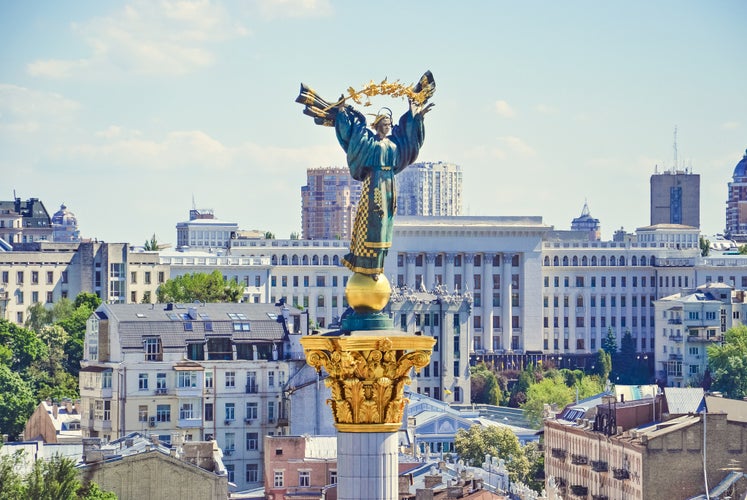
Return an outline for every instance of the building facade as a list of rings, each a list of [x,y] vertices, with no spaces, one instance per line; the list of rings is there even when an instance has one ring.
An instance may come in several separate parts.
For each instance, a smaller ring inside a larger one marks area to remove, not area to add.
[[[353,179],[348,168],[325,167],[307,169],[307,184],[301,188],[302,212],[302,239],[314,240],[351,239],[352,231],[356,208],[360,199],[361,189],[361,183]]]
[[[732,176],[732,181],[728,183],[728,193],[726,213],[726,227],[725,229],[726,237],[741,243],[747,242],[747,150],[745,154],[735,167]]]
[[[725,332],[730,328],[743,324],[747,309],[744,290],[734,290],[732,286],[722,283],[707,283],[694,290],[681,292],[655,301],[656,333],[657,343],[656,352],[656,378],[672,387],[700,386],[708,366],[707,346],[723,341]]]
[[[665,224],[676,224],[685,225],[700,228],[700,175],[685,171],[671,170],[653,174],[650,178],[650,225]]]
[[[57,212],[53,215],[51,220],[53,231],[53,241],[65,243],[74,243],[80,241],[80,233],[78,228],[77,219],[73,213],[63,204],[62,204]]]
[[[397,214],[415,216],[457,216],[462,215],[462,172],[460,166],[452,163],[436,162],[418,162],[409,166],[397,175]]]
[[[194,249],[198,250],[215,251],[228,248],[230,240],[235,236],[238,229],[238,224],[217,219],[212,209],[198,209],[194,208],[190,210],[188,221],[180,222],[176,224],[177,238],[177,247]]]
[[[52,221],[43,203],[37,198],[33,198],[23,201],[18,197],[11,201],[0,201],[0,239],[11,245],[19,243],[28,243],[40,241],[53,241]]]
[[[470,403],[471,397],[469,364],[470,328],[470,321],[472,301],[470,295],[449,294],[437,287],[433,292],[417,292],[402,288],[395,289],[390,301],[385,310],[393,319],[394,327],[409,333],[421,332],[436,339],[430,359],[430,363],[415,374],[410,390],[450,403]]]
[[[291,338],[300,336],[303,326],[297,311],[265,304],[227,303],[190,305],[102,304],[88,320],[80,375],[81,423],[84,437],[99,437],[107,441],[135,432],[156,435],[161,442],[216,440],[223,453],[228,479],[242,489],[258,485],[262,479],[263,435],[286,433],[289,423],[288,401],[284,392],[289,380],[306,365],[299,349],[291,349]]]
[[[337,484],[337,438],[333,436],[292,436],[264,436],[265,455],[264,480],[266,498],[275,500],[294,499],[316,499],[325,498],[323,491],[328,487]]]
[[[601,238],[601,227],[599,219],[593,218],[590,213],[587,202],[585,202],[581,213],[579,217],[573,219],[571,225],[571,231],[579,231],[587,233],[589,241],[599,241]]]

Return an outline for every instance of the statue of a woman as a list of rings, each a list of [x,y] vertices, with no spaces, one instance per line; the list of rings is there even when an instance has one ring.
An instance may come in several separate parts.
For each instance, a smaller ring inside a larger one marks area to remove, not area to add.
[[[349,252],[343,259],[343,263],[354,272],[367,275],[376,280],[384,270],[384,261],[392,241],[393,217],[396,211],[395,176],[416,160],[424,139],[424,115],[433,107],[426,102],[436,88],[431,72],[426,73],[408,95],[409,109],[400,118],[398,124],[393,124],[391,109],[384,108],[376,115],[369,130],[364,115],[345,103],[346,98],[342,98],[336,103],[330,104],[322,99],[311,89],[302,84],[300,93],[296,101],[305,105],[304,113],[314,117],[317,124],[335,127],[337,138],[347,156],[347,162],[352,177],[362,182],[361,195],[355,218]],[[419,103],[411,96],[420,96]]]

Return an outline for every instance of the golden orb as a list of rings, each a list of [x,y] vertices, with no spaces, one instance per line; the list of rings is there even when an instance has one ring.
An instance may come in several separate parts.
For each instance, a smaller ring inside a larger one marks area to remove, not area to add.
[[[365,275],[361,273],[354,273],[352,277],[349,279],[345,289],[345,293],[348,303],[356,313],[362,313],[379,312],[385,307],[389,300],[391,295],[391,286],[384,274],[379,274],[378,279],[374,280],[370,275]]]

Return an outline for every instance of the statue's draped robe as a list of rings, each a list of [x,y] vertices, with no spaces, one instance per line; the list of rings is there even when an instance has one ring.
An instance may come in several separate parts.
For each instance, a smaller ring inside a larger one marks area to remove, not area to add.
[[[370,275],[383,274],[384,260],[392,241],[393,217],[396,211],[395,175],[415,161],[424,139],[423,115],[414,115],[408,110],[393,128],[391,135],[379,140],[374,133],[367,128],[364,116],[348,105],[335,116],[335,127],[338,140],[347,155],[347,161],[351,175],[355,180],[362,181],[361,196],[355,218],[349,253],[343,257],[343,263],[354,272]]]

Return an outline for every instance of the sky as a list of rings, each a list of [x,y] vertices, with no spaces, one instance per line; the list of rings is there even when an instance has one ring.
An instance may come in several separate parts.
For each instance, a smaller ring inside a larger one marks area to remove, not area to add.
[[[463,214],[475,216],[538,216],[557,229],[568,229],[586,201],[593,217],[600,219],[604,240],[622,227],[629,232],[649,224],[649,177],[655,170],[688,169],[701,176],[701,229],[707,236],[724,231],[727,184],[747,147],[747,3],[742,0],[580,1],[354,1],[344,0],[110,1],[79,0],[74,2],[0,0],[0,200],[40,198],[51,215],[64,203],[77,217],[82,237],[141,245],[154,234],[160,243],[176,243],[176,224],[187,220],[190,208],[212,209],[218,219],[239,223],[240,229],[270,231],[281,239],[301,230],[301,191],[308,167],[345,166],[345,158],[332,128],[317,126],[294,100],[303,81],[329,100],[371,81],[415,82],[428,69],[436,80],[435,106],[425,119],[426,139],[418,160],[457,163],[463,170]],[[407,102],[389,96],[376,98],[365,114],[387,105],[398,115],[406,110]]]

